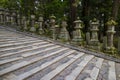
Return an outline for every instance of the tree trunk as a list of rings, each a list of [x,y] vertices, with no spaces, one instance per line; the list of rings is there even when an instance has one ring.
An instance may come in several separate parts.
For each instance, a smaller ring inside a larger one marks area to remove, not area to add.
[[[91,8],[89,4],[89,0],[83,0],[82,5],[83,3],[82,14],[83,20],[85,27],[84,28],[84,32],[90,31],[89,30],[89,20],[90,12]]]
[[[118,11],[120,6],[120,0],[114,0],[113,4],[112,15],[113,19],[116,20],[118,15]]]
[[[73,5],[75,2],[75,0],[70,0],[70,22],[72,26],[73,29],[74,25],[73,22],[75,21],[76,17],[76,15],[77,7]]]

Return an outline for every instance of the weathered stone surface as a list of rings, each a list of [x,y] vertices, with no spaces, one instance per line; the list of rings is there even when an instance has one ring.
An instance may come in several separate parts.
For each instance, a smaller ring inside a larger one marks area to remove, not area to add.
[[[0,61],[0,65],[8,63],[14,61],[21,59],[22,59],[22,57],[19,57],[15,58],[6,60]]]
[[[59,38],[63,40],[64,41],[68,41],[70,39],[69,34],[66,28],[67,26],[67,22],[66,21],[62,21],[62,25],[61,23],[62,29],[61,27]]]
[[[106,50],[107,48],[107,39],[106,35],[103,39],[103,49]]]
[[[50,17],[50,26],[51,24],[50,30],[52,34],[52,38],[55,40],[56,39],[55,32],[55,26],[56,20],[55,22],[56,17],[53,15],[51,16]]]
[[[83,21],[79,20],[79,16],[78,19],[75,21],[74,22],[76,26],[75,27],[75,31],[73,33],[73,37],[72,41],[76,44],[78,44],[82,45],[83,40],[82,35],[82,29],[81,31],[82,27],[82,22]]]
[[[119,80],[119,75],[120,73],[118,68],[120,67],[119,63],[114,62],[109,60],[106,60],[102,58],[98,58],[98,57],[92,55],[88,55],[88,54],[83,52],[79,52],[76,50],[71,49],[63,46],[57,45],[48,41],[46,41],[36,38],[32,37],[28,37],[22,34],[17,33],[2,29],[0,29],[0,43],[3,45],[7,45],[3,47],[5,48],[0,49],[1,50],[0,54],[2,54],[2,56],[0,56],[1,63],[0,70],[0,79],[5,80],[24,80],[22,79],[29,80],[39,80],[43,79],[48,80],[52,79],[55,80],[68,80],[66,79],[73,80],[98,80]],[[25,55],[27,57],[21,57],[21,55]],[[13,49],[13,51],[11,50],[9,53],[10,48],[11,49]],[[26,42],[30,42],[28,43],[26,45]],[[31,47],[28,46],[33,46]],[[15,50],[16,48],[16,51],[14,51]]]
[[[35,15],[31,15],[31,26],[30,30],[31,32],[35,32],[36,30],[35,25],[34,27],[35,23]]]
[[[72,74],[70,74],[67,76],[66,76],[65,80],[75,80],[77,77],[87,64],[94,56],[89,55],[91,56],[86,56],[82,62],[78,64],[78,67],[74,69],[71,73]]]
[[[38,22],[39,20],[39,34],[43,34],[44,33],[43,28],[43,18],[44,17],[40,16]]]
[[[85,54],[80,54],[76,56],[69,61],[59,66],[54,70],[46,75],[39,80],[50,80],[58,74],[68,66],[73,63],[76,59],[84,55]]]
[[[118,37],[118,52],[120,52],[120,37]]]
[[[109,64],[109,71],[108,80],[116,80],[116,75],[115,66],[115,62],[110,61],[108,62]]]
[[[88,31],[86,34],[86,42],[88,46],[90,43],[90,33]]]
[[[89,48],[91,48],[96,50],[100,50],[100,46],[99,43],[100,45],[98,38],[98,31],[99,31],[98,27],[99,25],[99,21],[95,19],[91,22],[90,21],[91,30],[90,28],[91,32],[91,35]]]

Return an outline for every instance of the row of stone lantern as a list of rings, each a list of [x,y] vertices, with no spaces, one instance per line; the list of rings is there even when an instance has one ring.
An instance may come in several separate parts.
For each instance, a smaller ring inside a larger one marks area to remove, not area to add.
[[[16,15],[15,11],[11,12],[10,11],[6,9],[6,10],[1,8],[0,11],[0,24],[3,25],[10,25],[8,26],[12,25],[16,25]]]
[[[3,9],[0,9],[0,24],[5,24],[10,25],[8,24],[14,25],[18,24],[16,25],[18,26],[24,30],[28,30],[27,22],[27,18],[25,16],[21,17],[18,13],[17,18],[17,24],[16,21],[16,14],[17,13],[13,12],[12,15],[10,15],[8,10],[5,11],[5,15]],[[88,31],[86,34],[86,41],[88,46],[86,46],[94,49],[100,50],[100,43],[98,39],[98,34],[99,28],[98,30],[99,25],[99,21],[95,19],[94,20],[90,22],[91,27],[90,32],[91,30],[90,34]],[[103,39],[103,44],[104,48],[106,51],[110,51],[112,52],[114,48],[113,43],[113,36],[115,32],[115,27],[113,23],[115,23],[111,20],[110,19],[111,23],[112,24],[108,24],[107,35],[108,36]],[[75,29],[73,33],[73,37],[72,41],[73,43],[82,45],[83,39],[82,35],[82,31],[83,25],[82,27],[82,22],[79,18],[79,16],[75,22],[74,20],[75,25]],[[70,39],[69,33],[66,27],[68,26],[66,20],[63,20],[61,24],[61,27],[59,35],[59,38],[64,40],[65,41],[69,41]],[[56,18],[53,14],[50,18],[50,30],[52,33],[52,35],[51,35],[54,40],[57,38],[56,31],[57,28],[60,28],[58,24],[57,26],[56,24],[55,18],[56,20]],[[35,20],[35,15],[31,15],[30,20],[31,20],[30,29],[28,29],[32,32],[36,32],[35,23],[36,25]],[[40,16],[38,20],[39,30],[38,29],[39,33],[39,34],[43,34],[44,33],[43,26],[43,22],[44,20],[42,16]],[[119,52],[120,50],[120,41],[118,46]],[[109,21],[108,23],[110,23]]]
[[[107,29],[106,34],[107,32],[107,38],[106,35],[103,39],[103,45],[104,51],[110,53],[114,53],[115,49],[115,48],[113,44],[113,37],[115,33],[115,25],[116,25],[115,21],[111,19],[111,21],[110,19],[107,23]],[[88,47],[90,47],[94,49],[100,50],[100,44],[98,38],[98,34],[99,28],[98,30],[99,25],[99,21],[95,19],[91,22],[90,21],[91,26],[91,30],[90,28],[91,33],[91,37],[90,38],[90,33],[86,33],[86,40],[87,38],[86,42],[87,40]],[[118,49],[120,52],[119,45],[120,43],[118,41]]]

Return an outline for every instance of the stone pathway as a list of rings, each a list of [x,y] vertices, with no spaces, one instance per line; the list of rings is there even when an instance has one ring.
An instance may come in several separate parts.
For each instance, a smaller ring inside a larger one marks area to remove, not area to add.
[[[6,30],[7,29],[0,28],[0,80],[120,80],[120,63],[116,63],[116,62],[97,57],[93,55],[91,55],[81,52],[76,51],[69,48],[58,45],[55,44],[48,41],[46,41],[31,37],[21,34]]]

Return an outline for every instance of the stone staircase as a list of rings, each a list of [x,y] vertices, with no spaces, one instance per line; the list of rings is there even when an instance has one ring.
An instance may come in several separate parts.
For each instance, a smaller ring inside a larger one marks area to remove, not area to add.
[[[91,55],[86,53],[77,51],[70,48],[59,45],[57,45],[51,42],[36,38],[35,38],[21,34],[11,31],[1,28],[0,29],[0,80],[120,80],[120,63],[116,63],[116,62],[108,60]]]

